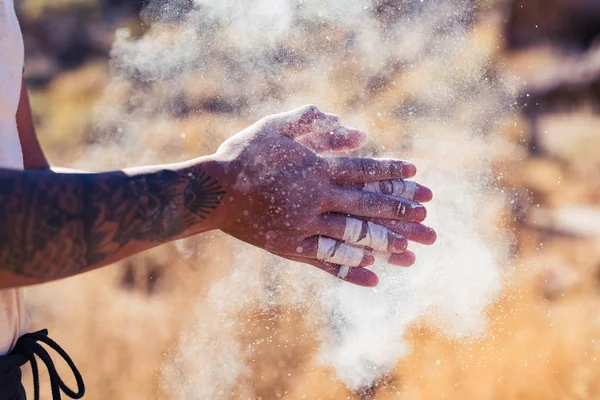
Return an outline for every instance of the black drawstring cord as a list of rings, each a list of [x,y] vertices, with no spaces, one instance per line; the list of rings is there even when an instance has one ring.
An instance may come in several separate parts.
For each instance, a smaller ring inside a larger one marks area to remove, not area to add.
[[[39,400],[39,372],[37,364],[36,355],[43,361],[48,370],[49,374],[53,400],[61,400],[61,390],[69,397],[73,399],[81,399],[85,392],[83,378],[70,357],[58,344],[48,337],[48,330],[45,329],[40,331],[23,335],[17,342],[13,353],[17,353],[22,354],[28,358],[31,364],[34,386],[34,400]],[[75,392],[66,385],[59,375],[49,354],[38,342],[44,343],[58,353],[67,363],[72,371],[77,383],[77,392]]]

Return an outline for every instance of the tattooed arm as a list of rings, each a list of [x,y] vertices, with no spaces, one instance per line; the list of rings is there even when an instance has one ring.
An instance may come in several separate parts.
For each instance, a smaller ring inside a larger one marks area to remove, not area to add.
[[[363,227],[374,221],[388,229],[389,251],[399,265],[409,265],[414,261],[412,253],[405,252],[408,239],[428,244],[435,240],[435,232],[419,223],[425,218],[425,208],[417,202],[382,194],[362,192],[363,182],[410,178],[417,171],[413,165],[399,160],[385,160],[321,157],[316,152],[345,151],[361,147],[365,141],[364,133],[341,126],[336,116],[323,113],[313,106],[307,106],[293,111],[264,118],[226,141],[214,155],[176,164],[102,173],[58,173],[46,169],[21,171],[0,169],[0,288],[20,286],[55,280],[99,267],[160,244],[212,229],[219,229],[241,240],[288,259],[313,265],[336,276],[342,266],[319,259],[319,236],[326,236],[337,244],[330,250],[332,258],[342,244],[347,214],[362,219]],[[356,248],[360,267],[352,268],[344,280],[371,287],[377,283],[376,275],[363,267],[375,261],[368,248]],[[430,199],[430,191],[420,185],[414,200],[423,201]]]
[[[225,192],[217,177],[224,173],[218,162],[207,157],[190,163],[114,172],[82,174],[62,174],[49,171],[32,171],[0,170],[0,275],[0,287],[20,286],[57,279],[92,269],[171,240],[195,233],[220,227],[224,219],[224,213],[219,207]]]

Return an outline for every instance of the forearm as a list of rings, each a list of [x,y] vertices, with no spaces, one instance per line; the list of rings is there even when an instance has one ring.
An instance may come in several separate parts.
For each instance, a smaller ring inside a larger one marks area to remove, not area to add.
[[[225,191],[221,179],[224,167],[212,158],[204,158],[193,162],[104,173],[57,173],[50,171],[24,171],[0,170],[0,276],[0,288],[20,286],[59,279],[93,269],[166,242],[204,231],[221,227],[227,216],[221,201]]]

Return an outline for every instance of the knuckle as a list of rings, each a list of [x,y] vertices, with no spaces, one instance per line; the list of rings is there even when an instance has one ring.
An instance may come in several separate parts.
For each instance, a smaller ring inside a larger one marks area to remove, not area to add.
[[[345,176],[348,174],[347,167],[345,163],[343,158],[331,157],[321,157],[322,161],[323,161],[322,165],[324,170],[329,175],[331,179],[335,180]]]
[[[268,123],[274,121],[282,120],[283,119],[282,114],[272,114],[264,117],[258,121],[257,120],[257,124],[263,123]]]
[[[317,224],[317,234],[322,235],[327,235],[333,231],[338,223],[336,220],[336,216],[332,214],[323,214],[319,220],[319,224]]]
[[[328,144],[330,149],[335,149],[340,146],[339,145],[343,143],[343,139],[344,139],[343,135],[340,135],[339,128],[332,133],[334,134],[329,134],[327,137]]]
[[[317,106],[313,104],[310,104],[306,105],[306,111],[310,113],[317,113],[319,110]]]
[[[319,196],[318,202],[317,202],[319,210],[319,211],[331,209],[335,204],[334,203],[333,196],[331,194],[325,193],[323,195]]]
[[[320,159],[324,161],[324,165],[329,173],[333,173],[337,170],[339,169],[340,163],[340,159],[342,158],[330,157],[325,157],[319,156]]]
[[[317,106],[313,104],[309,104],[302,107],[302,111],[301,113],[303,117],[310,118],[316,117],[320,112]]]
[[[366,176],[371,176],[375,174],[375,166],[373,160],[366,158],[360,158],[362,159],[358,159],[358,168],[359,172]]]
[[[404,163],[400,161],[391,161],[388,167],[388,171],[390,176],[397,176],[402,175],[402,174]]]
[[[275,129],[275,131],[278,127],[284,120],[281,116],[277,115],[269,115],[256,122],[256,126],[257,126],[263,130],[266,129]]]
[[[323,115],[333,124],[340,125],[341,122],[339,116],[338,116],[334,114],[327,114],[327,113]]]
[[[323,173],[325,172],[329,172],[333,169],[332,162],[331,160],[330,162],[330,158],[324,157],[317,155],[315,162],[315,167],[316,171]]]

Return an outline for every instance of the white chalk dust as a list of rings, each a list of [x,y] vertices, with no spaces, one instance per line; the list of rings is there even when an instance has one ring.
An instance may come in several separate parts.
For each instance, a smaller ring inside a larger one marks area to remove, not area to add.
[[[158,139],[162,136],[157,126],[169,125],[165,114],[187,116],[185,108],[198,98],[213,94],[214,105],[247,121],[311,102],[328,112],[340,113],[342,120],[372,134],[370,144],[358,154],[411,159],[420,169],[416,179],[435,190],[426,223],[438,230],[438,243],[430,247],[411,245],[418,257],[415,267],[403,269],[379,263],[372,267],[380,276],[380,285],[372,290],[348,285],[308,266],[281,261],[239,242],[227,248],[235,255],[233,272],[216,284],[202,303],[189,305],[189,318],[178,344],[163,367],[160,385],[178,399],[245,397],[238,385],[253,371],[253,346],[239,340],[252,321],[243,320],[244,310],[257,305],[266,312],[286,307],[302,314],[305,328],[317,345],[315,362],[333,368],[345,385],[354,390],[370,385],[391,370],[412,348],[403,337],[410,325],[423,320],[446,335],[467,340],[486,334],[485,311],[499,295],[510,246],[507,236],[496,228],[495,218],[503,202],[489,166],[503,146],[495,131],[508,113],[512,92],[492,67],[491,56],[473,32],[479,10],[475,2],[464,0],[400,0],[396,1],[340,0],[267,1],[201,0],[172,2],[170,7],[159,6],[164,2],[151,0],[143,15],[151,26],[143,37],[133,39],[127,31],[120,31],[112,53],[112,79],[98,112],[99,130],[128,132],[99,146],[101,153],[109,151],[114,160],[125,160],[130,149],[144,144],[150,127]],[[236,131],[229,125],[213,132],[208,149]],[[377,14],[378,3],[397,5],[383,14]],[[151,154],[149,160],[167,156]]]

